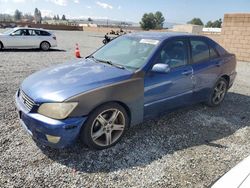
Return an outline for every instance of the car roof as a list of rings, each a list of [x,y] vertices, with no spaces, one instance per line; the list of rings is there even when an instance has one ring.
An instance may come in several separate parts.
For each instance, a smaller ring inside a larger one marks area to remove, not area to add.
[[[15,27],[14,30],[23,29],[27,29],[38,30],[47,31],[47,32],[49,31],[42,28],[38,28],[24,27]]]
[[[195,35],[187,33],[175,32],[135,32],[137,33],[133,33],[127,34],[127,36],[136,37],[134,38],[139,38],[152,39],[162,41],[169,38],[174,37],[179,37],[194,36],[198,36],[205,37],[201,35]]]

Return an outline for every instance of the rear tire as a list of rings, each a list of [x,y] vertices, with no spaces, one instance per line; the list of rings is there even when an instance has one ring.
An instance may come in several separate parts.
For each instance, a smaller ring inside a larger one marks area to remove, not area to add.
[[[216,83],[212,90],[212,91],[208,100],[206,103],[208,106],[213,107],[219,106],[224,100],[226,94],[228,90],[228,84],[229,84],[226,79],[222,78],[220,78]]]
[[[97,149],[99,150],[108,148],[113,146],[120,141],[125,132],[128,128],[129,124],[129,118],[126,111],[122,106],[117,103],[108,103],[103,105],[99,107],[90,114],[85,124],[84,124],[80,134],[80,140],[91,149]]]
[[[45,41],[40,44],[40,49],[43,51],[48,51],[50,48],[50,43],[49,43]]]

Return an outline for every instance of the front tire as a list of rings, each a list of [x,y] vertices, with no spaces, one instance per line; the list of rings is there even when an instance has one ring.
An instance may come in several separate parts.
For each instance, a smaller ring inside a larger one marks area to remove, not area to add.
[[[82,130],[80,136],[81,141],[91,149],[97,149],[99,150],[108,148],[113,146],[120,141],[122,137],[127,129],[129,124],[129,118],[126,111],[122,106],[117,103],[108,103],[99,107],[91,113],[87,121],[84,125]]]
[[[228,83],[226,79],[222,78],[220,78],[216,83],[207,102],[207,105],[211,107],[215,107],[220,105],[223,101],[227,92],[228,88]]]
[[[40,45],[40,49],[43,51],[48,51],[50,48],[50,44],[47,42],[42,42]]]

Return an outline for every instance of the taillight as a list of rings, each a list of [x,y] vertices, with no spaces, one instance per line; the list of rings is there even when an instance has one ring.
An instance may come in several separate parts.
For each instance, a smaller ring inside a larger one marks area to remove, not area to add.
[[[56,40],[56,37],[54,35],[53,39]]]

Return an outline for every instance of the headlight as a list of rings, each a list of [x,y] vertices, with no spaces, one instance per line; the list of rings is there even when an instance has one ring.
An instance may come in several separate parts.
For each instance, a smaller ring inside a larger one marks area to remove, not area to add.
[[[64,119],[74,110],[78,103],[76,102],[70,102],[68,103],[45,103],[40,106],[38,110],[38,113],[51,118],[58,119]]]

